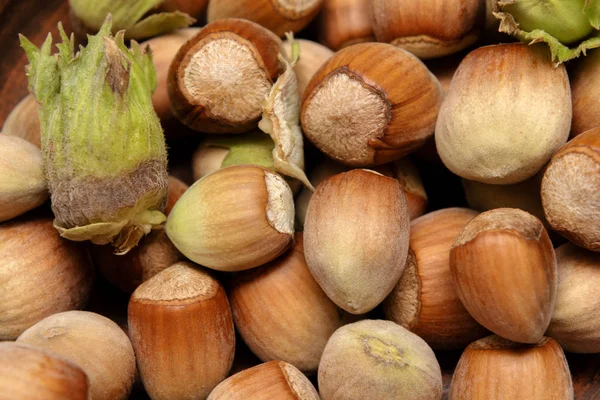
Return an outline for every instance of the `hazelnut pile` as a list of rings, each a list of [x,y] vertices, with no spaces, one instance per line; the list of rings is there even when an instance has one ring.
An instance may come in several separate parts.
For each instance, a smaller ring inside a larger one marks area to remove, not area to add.
[[[0,400],[119,400],[130,399],[175,400],[364,400],[407,399],[416,400],[563,400],[588,398],[577,392],[565,353],[600,353],[600,91],[600,53],[595,11],[583,0],[558,1],[537,14],[526,0],[173,0],[131,3],[73,0],[55,53],[51,36],[40,48],[22,36],[30,94],[11,111],[0,133],[0,351]]]

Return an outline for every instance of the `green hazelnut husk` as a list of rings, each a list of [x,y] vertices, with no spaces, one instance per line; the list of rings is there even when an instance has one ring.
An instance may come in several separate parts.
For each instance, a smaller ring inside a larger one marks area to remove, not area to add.
[[[92,2],[88,0],[69,0],[70,12],[73,27],[81,34],[98,32],[101,28],[107,15],[111,13],[113,20],[113,26],[114,31],[126,30],[125,37],[129,39],[142,39],[166,33],[192,25],[196,21],[192,17],[185,13],[179,11],[169,12],[159,12],[146,15],[159,7],[166,0],[96,0]]]
[[[493,15],[500,21],[499,31],[510,34],[525,43],[545,42],[549,47],[554,62],[558,64],[577,57],[581,54],[585,55],[587,50],[600,47],[600,2],[596,0],[492,0]]]
[[[51,196],[52,208],[55,216],[54,225],[63,237],[77,241],[89,240],[97,244],[113,243],[118,254],[125,254],[146,234],[167,220],[162,212],[166,203],[168,183],[166,147],[161,126],[152,105],[151,96],[157,84],[151,54],[132,41],[132,50],[125,47],[123,31],[111,36],[111,20],[108,16],[98,35],[89,37],[88,45],[76,54],[73,36],[69,39],[59,24],[62,43],[57,44],[58,54],[51,55],[52,36],[48,37],[40,49],[21,35],[21,45],[25,50],[30,63],[27,69],[30,90],[36,99],[40,118],[43,167]]]

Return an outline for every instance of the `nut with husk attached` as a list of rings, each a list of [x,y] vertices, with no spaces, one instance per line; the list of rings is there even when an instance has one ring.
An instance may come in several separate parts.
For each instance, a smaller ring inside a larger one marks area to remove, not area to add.
[[[164,0],[98,0],[91,2],[87,0],[69,0],[71,20],[74,28],[79,34],[95,33],[101,29],[107,14],[113,14],[113,27],[115,31],[126,30],[126,39],[140,39],[166,33],[180,28],[184,28],[194,23],[194,19],[182,11],[152,13],[147,15],[166,1]]]
[[[294,229],[294,204],[291,190],[283,178],[271,171],[257,165],[239,165],[222,169],[203,178],[190,187],[179,200],[169,215],[165,229],[167,234],[175,246],[190,260],[209,268],[225,271],[237,271],[256,267],[276,258],[292,245]]]
[[[156,84],[156,76],[150,55],[132,41],[132,50],[125,48],[123,32],[111,37],[111,20],[108,16],[98,35],[89,38],[88,45],[75,54],[74,39],[67,37],[63,29],[59,26],[63,42],[57,45],[59,53],[51,56],[52,38],[50,34],[40,50],[21,35],[21,42],[31,64],[27,67],[30,89],[38,101],[41,125],[43,164],[50,192],[56,227],[64,238],[78,241],[89,240],[97,244],[113,243],[118,253],[127,253],[146,233],[166,220],[163,213],[167,192],[166,147],[161,126],[152,106],[151,96]]]
[[[442,378],[439,364],[432,349],[419,337],[391,321],[375,320],[364,320],[340,327],[329,339],[319,366],[318,377],[320,393],[323,400],[388,399],[440,400],[442,396]]]
[[[535,344],[529,345],[513,342],[494,335],[479,340],[469,345],[463,353],[455,370],[450,389],[450,398],[454,400],[473,400],[480,399],[493,400],[516,399],[541,400],[572,400],[574,395],[572,382],[568,364],[562,349],[555,340],[545,337]]]
[[[11,219],[44,203],[48,196],[45,179],[42,169],[42,158],[39,149],[32,144],[21,138],[0,134],[0,222]]]
[[[559,63],[575,58],[589,50],[600,46],[600,6],[598,1],[592,0],[492,0],[494,15],[501,21],[499,31],[509,34],[526,43],[544,42],[549,46],[554,62]]]

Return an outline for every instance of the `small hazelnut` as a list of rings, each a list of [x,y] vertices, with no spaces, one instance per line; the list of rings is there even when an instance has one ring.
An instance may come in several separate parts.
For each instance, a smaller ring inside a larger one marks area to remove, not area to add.
[[[14,340],[24,331],[49,315],[64,311],[83,308],[87,304],[93,280],[93,271],[89,256],[85,248],[81,244],[65,240],[60,237],[49,218],[33,216],[27,216],[0,225],[0,289],[0,340]]]
[[[482,0],[447,0],[443,1],[431,0],[372,0],[371,5],[373,20],[373,30],[378,41],[394,44],[410,52],[423,59],[438,57],[452,54],[469,46],[476,42],[483,24],[485,6]]]
[[[219,384],[208,396],[207,400],[270,400],[274,399],[281,400],[320,400],[318,393],[312,384],[304,374],[291,364],[281,361],[270,361],[242,371],[228,378]]]
[[[336,51],[344,47],[358,43],[375,41],[374,35],[372,27],[370,0],[324,0],[324,5],[320,17],[320,41],[330,48]]]
[[[469,345],[464,351],[454,372],[450,389],[450,398],[454,400],[474,400],[478,399],[495,400],[513,399],[544,400],[554,399],[559,400],[572,400],[574,396],[572,382],[568,364],[562,349],[555,340],[545,337],[535,344],[528,345],[513,342],[494,335],[479,340]]]
[[[165,214],[167,217],[177,202],[189,187],[186,183],[175,177],[170,175],[168,178],[168,193],[167,204],[165,208]]]
[[[350,166],[357,167],[379,165],[399,159],[420,147],[432,134],[442,98],[441,85],[420,60],[408,52],[394,46],[382,43],[364,43],[348,47],[339,51],[325,63],[313,77],[304,93],[301,114],[302,127],[307,138],[329,157]]]
[[[28,211],[44,203],[48,197],[48,192],[42,166],[42,154],[36,146],[21,138],[0,133],[0,222],[11,219]]]
[[[25,344],[10,342],[0,342],[0,389],[0,400],[88,400],[88,378],[81,368],[70,362],[56,355]]]
[[[556,253],[558,268],[558,285],[555,308],[546,335],[556,339],[566,351],[578,353],[600,353],[600,321],[597,316],[600,309],[600,253],[590,251],[574,245],[568,242],[556,249]]]
[[[210,274],[188,262],[180,262],[161,272],[139,286],[131,297],[128,310],[129,334],[137,357],[139,372],[145,388],[151,398],[157,400],[190,399],[206,398],[213,388],[226,377],[232,365],[235,349],[235,333],[229,303],[223,287]]]
[[[409,217],[405,197],[398,181],[375,172],[364,170],[353,170],[329,178],[319,185],[309,203],[304,230],[304,245],[307,264],[315,279],[327,294],[339,307],[353,314],[362,314],[376,307],[391,291],[402,274],[407,256],[409,236]]]
[[[262,361],[279,360],[287,362],[305,372],[315,372],[327,341],[334,331],[341,326],[340,310],[326,295],[311,274],[305,261],[302,234],[298,233],[293,249],[265,266],[248,271],[241,272],[233,278],[229,295],[235,324],[244,341]]]
[[[442,400],[442,376],[439,364],[432,349],[421,338],[402,327],[390,321],[376,320],[365,320],[340,327],[328,341],[319,366],[318,379],[320,393],[323,400],[386,399]]]
[[[598,113],[593,111],[600,107],[600,95],[597,89],[600,84],[600,50],[592,50],[586,57],[582,57],[577,66],[570,74],[570,78],[573,106],[573,115],[571,131],[571,136],[576,136],[586,131],[600,126],[600,117]]]
[[[41,145],[40,122],[37,109],[37,104],[33,95],[29,94],[19,102],[7,117],[2,128],[2,133],[23,138],[40,149]]]
[[[541,197],[545,215],[551,227],[574,243],[593,251],[600,251],[600,128],[595,128],[577,136],[555,153],[545,171],[541,187]]]
[[[535,175],[568,138],[572,111],[570,91],[565,65],[554,67],[546,48],[517,43],[481,47],[471,52],[463,59],[454,76],[439,113],[435,130],[435,139],[438,153],[446,167],[455,174],[467,179],[492,184],[508,184],[521,182]],[[530,112],[533,106],[537,112]]]
[[[279,36],[283,36],[287,32],[297,32],[304,28],[318,13],[323,3],[323,0],[304,0],[300,1],[278,0],[209,0],[207,15],[207,19],[209,23],[226,18],[239,18],[251,21],[263,26]]]
[[[294,42],[299,46],[300,58],[294,66],[293,68],[298,80],[298,92],[301,97],[312,78],[321,66],[330,58],[334,55],[334,52],[328,48],[318,43],[309,40],[301,39],[294,39]],[[288,59],[292,59],[292,46],[290,40],[283,41],[283,49],[284,53]]]
[[[554,251],[547,233],[540,220],[528,213],[518,209],[500,208],[482,213],[469,221],[457,237],[450,253],[450,268],[459,298],[469,313],[482,325],[498,335],[511,340],[524,343],[536,343],[541,339],[550,321],[554,307],[557,284],[557,269]]]
[[[239,19],[223,19],[208,24],[195,36],[189,40],[179,49],[170,66],[168,81],[168,91],[174,115],[187,126],[197,131],[211,133],[240,133],[256,129],[262,114],[262,103],[282,70],[278,57],[281,47],[281,40],[270,31],[253,22]]]
[[[294,207],[291,189],[282,177],[262,167],[253,165],[241,165],[221,169],[199,180],[187,190],[174,207],[168,218],[165,229],[168,236],[181,253],[192,261],[209,268],[224,271],[237,271],[256,267],[276,258],[292,245],[294,229]]]
[[[410,229],[410,244],[407,262],[400,280],[383,304],[383,310],[386,317],[421,337],[434,349],[444,350],[462,348],[477,339],[485,336],[489,332],[474,320],[462,304],[454,286],[450,270],[449,259],[450,250],[456,238],[468,221],[477,216],[477,212],[469,209],[459,208],[448,208],[429,213],[412,221]]]
[[[110,319],[94,313],[83,311],[69,311],[49,316],[28,329],[19,336],[16,342],[28,344],[59,355],[80,367],[89,377],[90,399],[97,400],[123,400],[128,398],[134,382],[136,367],[135,357],[130,340],[120,327]]]

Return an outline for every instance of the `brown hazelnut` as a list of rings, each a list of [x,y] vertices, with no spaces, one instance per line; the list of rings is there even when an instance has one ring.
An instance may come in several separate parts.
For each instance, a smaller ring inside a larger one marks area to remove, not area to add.
[[[498,335],[511,340],[524,343],[536,343],[541,339],[550,321],[554,307],[557,284],[557,269],[554,251],[547,233],[540,220],[528,213],[519,209],[499,208],[479,214],[467,223],[456,239],[450,253],[450,269],[460,300],[472,316],[482,325]]]
[[[270,400],[274,399],[281,400],[320,400],[318,393],[310,381],[297,368],[290,364],[282,361],[270,361],[239,372],[220,383],[210,394],[207,400]]]
[[[372,27],[370,0],[324,0],[324,5],[320,17],[320,39],[325,45],[334,50],[338,50],[344,47],[363,42],[370,42],[375,41],[374,35]]]
[[[240,273],[234,277],[229,294],[235,324],[244,341],[262,361],[279,360],[287,362],[305,372],[315,372],[327,341],[334,331],[341,326],[340,310],[326,295],[311,274],[305,262],[302,234],[296,234],[295,246],[292,250],[263,267]]]
[[[210,274],[188,262],[180,262],[161,272],[139,286],[131,297],[128,310],[129,333],[137,358],[140,375],[146,390],[152,399],[161,400],[206,398],[213,388],[226,377],[232,365],[235,349],[235,333],[229,303],[223,287]]]
[[[278,0],[210,0],[208,6],[207,19],[209,23],[226,18],[240,18],[252,21],[270,30],[279,36],[283,36],[286,32],[298,32],[308,24],[318,13],[323,3],[323,0],[306,0],[300,1]]]
[[[224,19],[215,21],[207,25],[195,36],[179,49],[170,66],[168,81],[168,92],[174,114],[185,125],[200,132],[217,133],[239,133],[256,129],[262,114],[262,103],[282,70],[278,57],[280,53],[281,41],[276,35],[254,22],[238,19]]]
[[[412,221],[410,229],[410,244],[407,262],[403,274],[398,283],[382,305],[386,318],[395,322],[421,337],[434,349],[441,350],[463,348],[475,340],[485,336],[489,332],[474,320],[462,304],[454,286],[450,270],[449,259],[450,250],[456,238],[468,221],[477,216],[477,212],[469,209],[459,208],[448,208],[429,213]]]
[[[49,316],[28,329],[19,336],[17,343],[25,343],[59,355],[80,367],[87,375],[89,379],[90,399],[97,400],[123,400],[129,397],[135,377],[136,365],[134,353],[130,340],[120,327],[110,319],[94,313],[83,311],[68,311]]]
[[[567,362],[562,349],[555,340],[545,337],[535,344],[529,345],[512,342],[494,335],[479,340],[468,346],[462,355],[453,376],[450,391],[450,398],[464,400],[484,399],[489,400],[512,399],[543,400],[555,399],[560,400],[572,400],[574,396],[572,382]]]
[[[7,117],[2,128],[2,133],[23,138],[29,142],[40,148],[41,144],[40,123],[37,108],[37,104],[33,95],[29,94],[19,102]]]
[[[56,355],[25,344],[10,342],[0,342],[0,349],[0,395],[0,400],[88,400],[88,379],[85,373],[76,365]]]
[[[398,181],[375,172],[364,170],[353,170],[329,178],[319,185],[309,203],[304,230],[304,242],[306,261],[311,272],[325,292],[339,307],[353,314],[362,314],[376,307],[391,291],[401,276],[407,258],[409,235],[409,217],[405,198]]]
[[[579,353],[600,353],[600,321],[597,316],[600,309],[600,253],[590,251],[574,245],[568,242],[556,249],[556,253],[558,268],[558,285],[555,308],[546,335],[556,339],[566,351]]]
[[[331,158],[353,167],[379,165],[396,160],[420,147],[432,134],[441,102],[442,92],[439,82],[415,56],[397,47],[382,43],[362,43],[342,49],[329,59],[313,77],[304,94],[301,113],[302,128],[308,139]]]
[[[93,272],[89,256],[82,244],[62,239],[54,227],[50,218],[26,216],[0,225],[0,288],[0,340],[14,340],[24,331],[49,315],[68,310],[83,308],[87,304],[93,280]]]
[[[593,251],[600,251],[600,198],[599,194],[600,182],[600,128],[594,128],[574,138],[553,155],[550,163],[547,167],[543,177],[541,188],[541,197],[545,215],[551,227],[574,243]]]

